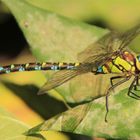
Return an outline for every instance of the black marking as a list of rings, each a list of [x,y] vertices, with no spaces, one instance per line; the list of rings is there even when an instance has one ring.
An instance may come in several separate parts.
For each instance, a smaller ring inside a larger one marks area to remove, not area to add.
[[[68,70],[75,69],[77,64],[81,64],[79,63],[63,63],[65,62],[61,63],[53,63],[47,62],[43,62],[41,63],[32,63],[18,64],[14,64],[6,66],[0,67],[0,74],[8,73],[13,72],[19,72],[28,71],[32,71],[47,70],[66,70],[66,69]]]

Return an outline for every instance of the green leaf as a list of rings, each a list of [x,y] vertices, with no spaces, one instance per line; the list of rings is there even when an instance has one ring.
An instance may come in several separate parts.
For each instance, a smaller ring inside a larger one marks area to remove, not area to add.
[[[70,61],[75,62],[78,53],[104,35],[107,31],[102,29],[85,24],[77,21],[71,20],[48,11],[40,9],[30,4],[26,1],[14,0],[2,0],[10,9],[15,17],[25,36],[31,47],[32,52],[39,60],[48,61]],[[109,104],[110,110],[108,118],[108,123],[104,122],[105,109],[104,102],[104,98],[97,99],[93,102],[78,106],[61,114],[30,130],[28,134],[32,135],[43,130],[50,130],[65,131],[83,134],[91,136],[110,138],[139,138],[139,107],[140,105],[138,101],[131,99],[126,96],[126,89],[122,92],[117,91],[118,94],[111,96]],[[74,103],[85,102],[95,98],[103,96],[109,84],[109,76],[113,75],[103,76],[99,75],[94,77],[92,74],[85,74],[74,79],[58,88],[55,90],[64,97],[67,102]],[[50,93],[54,92],[53,89]]]
[[[89,45],[104,35],[108,31],[84,23],[66,18],[58,15],[49,11],[40,9],[32,5],[25,1],[13,0],[2,0],[10,9],[15,17],[25,36],[31,47],[33,53],[39,61],[64,62],[77,62],[77,54],[83,50]],[[93,76],[93,74],[88,74],[77,77],[72,80],[57,88],[57,92],[62,95],[67,102],[74,103],[83,102],[88,101],[94,98],[96,98],[104,94],[105,85],[101,87],[97,87],[97,84],[102,85],[102,83],[105,79],[101,76]],[[47,75],[55,73],[53,72],[47,72]],[[103,90],[102,91],[99,96],[99,90]],[[54,92],[52,89],[51,94]],[[87,84],[85,87],[85,83]]]
[[[98,1],[92,0],[67,0],[29,0],[31,1],[25,0],[27,1],[34,5],[43,9],[47,9],[56,13],[69,17],[80,20],[84,20],[92,23],[96,22],[95,23],[99,22],[100,23],[104,23],[105,25],[109,25],[112,27],[118,28],[123,30],[127,28],[128,26],[132,26],[133,23],[134,25],[136,21],[139,21],[140,15],[139,16],[140,11],[139,4],[140,6],[140,1],[138,0],[129,0],[131,1],[123,0],[125,1],[119,0],[115,1],[105,0]]]
[[[45,119],[47,119],[57,114],[66,110],[67,109],[63,102],[55,99],[55,98],[50,97],[48,94],[42,95],[44,96],[39,96],[35,93],[37,93],[39,89],[34,85],[28,84],[30,85],[20,85],[5,81],[3,81],[4,85],[8,88],[16,95],[21,98],[22,98],[23,101],[33,110],[39,114]],[[55,110],[54,108],[55,105]]]
[[[29,129],[29,128],[30,127],[25,124],[17,120],[13,117],[12,116],[12,115],[1,108],[0,109],[0,125],[1,123],[0,132],[0,139],[3,140],[20,140],[18,139],[23,140],[42,140],[44,139],[40,136],[36,137],[35,139],[35,137],[25,136],[23,133]]]
[[[21,1],[13,0],[10,1],[6,0],[1,0],[8,6],[15,17],[25,36],[27,40],[31,46],[33,50],[33,53],[41,60],[62,61],[76,61],[78,51],[79,52],[80,52],[90,44],[92,43],[105,33],[105,31],[101,29],[94,27],[84,23],[68,19],[51,12],[37,8],[25,1]]]
[[[109,97],[109,106],[110,110],[108,116],[108,123],[105,122],[104,119],[106,111],[105,108],[105,98],[103,97],[92,102],[82,105],[80,105],[74,108],[56,116],[33,128],[28,131],[27,134],[31,134],[42,131],[53,130],[59,131],[70,132],[81,134],[84,134],[90,136],[117,139],[121,138],[126,140],[129,139],[139,139],[140,135],[140,117],[139,119],[140,113],[139,109],[140,107],[140,103],[139,101],[129,97],[127,95],[128,90],[124,90],[117,94]]]

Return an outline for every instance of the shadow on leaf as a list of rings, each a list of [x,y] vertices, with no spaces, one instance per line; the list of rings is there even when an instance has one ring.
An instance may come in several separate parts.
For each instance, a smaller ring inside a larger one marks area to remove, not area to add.
[[[58,100],[54,98],[49,96],[48,94],[42,95],[41,96],[37,95],[37,93],[39,89],[39,88],[34,85],[20,85],[5,81],[3,81],[3,84],[8,88],[13,91],[13,93],[19,97],[31,108],[39,114],[45,119],[51,118],[53,116],[57,114],[67,110],[67,109],[63,102],[59,101]]]

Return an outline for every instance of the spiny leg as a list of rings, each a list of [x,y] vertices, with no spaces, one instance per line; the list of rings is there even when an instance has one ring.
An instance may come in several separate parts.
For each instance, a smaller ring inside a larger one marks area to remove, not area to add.
[[[136,80],[136,85],[139,85],[139,77],[137,75]]]
[[[138,86],[140,86],[139,81],[139,77],[137,75],[136,80],[136,85],[134,85],[134,90],[136,91],[140,91],[140,89],[137,89]]]
[[[124,78],[124,76],[115,76],[110,78],[110,82],[111,86],[115,85],[113,84],[113,80],[117,79]],[[114,88],[112,91],[114,92]]]
[[[132,90],[134,86],[134,89],[135,89],[135,86],[138,84],[137,82],[138,82],[138,77],[136,76],[132,82],[129,88],[129,90],[128,90],[128,95],[130,97],[138,100],[140,100],[140,96],[137,95],[137,94],[134,93],[134,92],[132,92]],[[134,85],[136,81],[136,85]],[[131,94],[133,94],[131,95]],[[132,96],[132,95],[134,95]]]
[[[124,79],[118,82],[108,89],[106,96],[106,109],[105,122],[107,122],[107,116],[109,111],[108,102],[108,98],[110,94],[111,90],[112,90],[123,83],[127,81],[132,77],[130,76],[128,77],[127,77]],[[123,75],[122,78],[124,77]]]
[[[110,80],[111,86],[115,85],[113,84],[113,80],[117,79],[124,78],[123,76],[113,76],[115,77],[111,77]]]

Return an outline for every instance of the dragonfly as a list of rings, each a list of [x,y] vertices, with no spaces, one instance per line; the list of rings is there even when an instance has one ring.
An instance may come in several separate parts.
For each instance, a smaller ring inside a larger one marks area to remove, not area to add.
[[[137,91],[137,86],[139,86],[140,72],[140,55],[136,56],[133,52],[128,49],[129,44],[140,34],[140,23],[132,28],[122,33],[114,31],[111,31],[103,36],[103,37],[94,43],[89,46],[84,50],[78,54],[78,58],[79,62],[75,63],[68,63],[62,62],[53,63],[49,62],[37,63],[15,64],[0,67],[0,74],[1,74],[20,71],[25,71],[46,70],[59,70],[52,75],[52,76],[44,85],[40,90],[38,94],[44,94],[45,92],[55,88],[59,86],[73,78],[79,75],[91,72],[95,75],[100,74],[117,74],[117,76],[114,76],[110,78],[111,87],[108,89],[105,95],[106,107],[105,122],[107,122],[107,117],[109,110],[109,106],[108,99],[111,93],[114,89],[115,88],[124,83],[128,81],[133,76],[133,80],[129,87],[127,95],[135,99],[140,99],[140,96],[133,92],[133,89]],[[114,83],[113,81],[118,78],[118,82]]]

